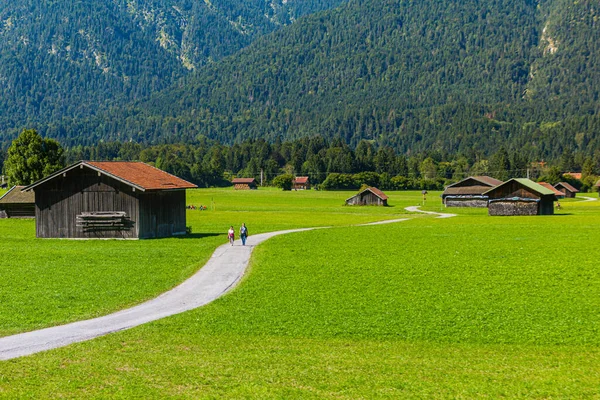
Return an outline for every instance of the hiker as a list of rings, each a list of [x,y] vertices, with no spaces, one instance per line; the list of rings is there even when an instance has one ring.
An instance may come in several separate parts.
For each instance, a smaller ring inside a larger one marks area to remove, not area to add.
[[[230,244],[233,246],[235,238],[234,237],[234,231],[233,226],[231,226],[228,232],[228,236]]]
[[[556,208],[559,210],[561,210],[561,205],[559,201],[557,200],[556,204]]]
[[[242,225],[240,228],[240,237],[243,245],[245,245],[248,234],[248,231],[246,225],[245,227],[245,223],[242,223]]]

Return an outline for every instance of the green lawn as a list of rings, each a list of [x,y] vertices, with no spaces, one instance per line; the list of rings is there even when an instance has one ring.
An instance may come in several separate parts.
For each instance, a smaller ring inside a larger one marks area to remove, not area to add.
[[[200,268],[218,245],[226,242],[226,231],[230,225],[238,226],[244,221],[254,233],[298,227],[353,224],[394,217],[404,211],[402,207],[376,208],[352,208],[343,206],[344,199],[352,194],[345,192],[286,192],[267,190],[241,192],[230,189],[188,191],[188,204],[209,205],[211,209],[204,211],[188,210],[188,224],[194,229],[191,238],[180,238],[138,241],[84,241],[35,239],[35,223],[31,219],[0,219],[0,256],[2,263],[0,270],[0,336],[26,331],[106,314],[156,296],[181,282]],[[408,202],[413,194],[398,193],[398,202]]]
[[[565,201],[559,215],[535,217],[487,217],[486,210],[448,209],[460,215],[450,220],[417,215],[409,221],[387,225],[349,228],[346,224],[399,216],[406,205],[414,205],[421,199],[418,193],[390,193],[390,202],[397,206],[384,209],[339,207],[346,193],[288,193],[260,191],[247,195],[224,191],[197,191],[190,200],[209,204],[214,197],[215,211],[197,211],[189,217],[200,231],[215,232],[220,227],[247,221],[252,233],[290,226],[342,225],[336,228],[292,234],[273,238],[256,249],[248,274],[236,290],[205,307],[124,332],[29,357],[0,363],[0,397],[93,398],[460,398],[600,398],[600,295],[599,246],[600,202]],[[439,200],[431,194],[425,209],[440,211]]]

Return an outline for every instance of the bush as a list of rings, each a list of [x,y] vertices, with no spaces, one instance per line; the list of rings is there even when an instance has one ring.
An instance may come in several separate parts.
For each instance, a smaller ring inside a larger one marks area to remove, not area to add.
[[[294,177],[290,174],[283,174],[285,175],[280,175],[273,179],[272,184],[275,186],[280,188],[284,190],[291,190],[293,182]]]
[[[349,174],[331,173],[327,177],[321,185],[321,189],[326,190],[347,190],[358,189],[361,185],[355,180],[353,175]]]

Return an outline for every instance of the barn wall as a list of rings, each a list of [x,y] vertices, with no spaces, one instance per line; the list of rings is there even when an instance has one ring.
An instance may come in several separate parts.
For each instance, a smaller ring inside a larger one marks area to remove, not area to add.
[[[138,238],[138,205],[137,192],[133,192],[132,188],[104,175],[100,176],[94,171],[87,168],[81,169],[77,168],[66,173],[66,177],[57,177],[35,188],[36,210],[36,235],[40,238]],[[125,229],[86,229],[76,226],[76,217],[83,212],[94,212],[97,211],[117,211],[124,212],[130,217],[130,226]]]
[[[175,235],[183,235],[186,231],[186,195],[185,190],[179,190],[176,191],[146,192],[140,195],[140,215],[139,220],[140,238],[154,238],[167,237]]]
[[[490,202],[488,208],[488,212],[490,216],[502,216],[525,215],[538,215],[538,203],[532,201],[528,202],[520,201],[511,201],[507,200],[505,201],[498,201]]]
[[[9,204],[4,204],[0,205],[0,210],[5,212],[6,217],[11,218],[35,218],[35,204],[31,204],[23,203],[12,204],[8,203]]]

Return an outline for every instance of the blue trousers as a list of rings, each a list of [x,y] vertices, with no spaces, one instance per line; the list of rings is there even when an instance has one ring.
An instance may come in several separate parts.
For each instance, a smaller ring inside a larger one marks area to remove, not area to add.
[[[245,245],[247,236],[245,235],[241,235],[241,240],[243,245]]]

